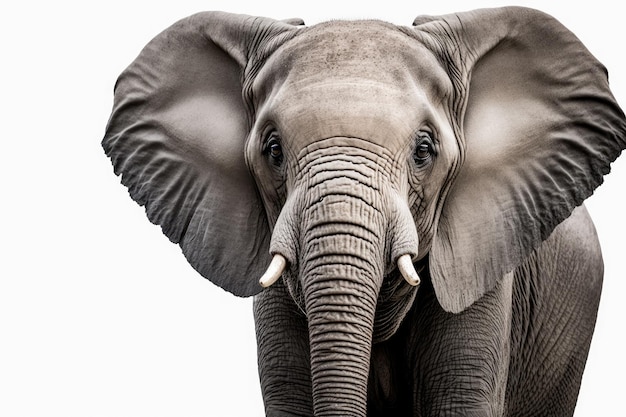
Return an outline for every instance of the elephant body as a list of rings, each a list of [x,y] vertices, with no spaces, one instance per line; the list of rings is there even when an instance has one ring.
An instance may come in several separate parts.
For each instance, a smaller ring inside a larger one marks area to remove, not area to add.
[[[411,28],[378,21],[334,21],[308,27],[298,20],[283,21],[217,12],[200,13],[181,20],[154,38],[117,80],[113,110],[102,145],[132,196],[202,276],[238,296],[253,296],[260,380],[267,415],[363,416],[367,415],[562,416],[572,415],[594,326],[603,275],[601,254],[594,227],[583,205],[626,145],[626,118],[610,92],[606,70],[567,29],[551,17],[531,9],[505,8],[417,18]]]

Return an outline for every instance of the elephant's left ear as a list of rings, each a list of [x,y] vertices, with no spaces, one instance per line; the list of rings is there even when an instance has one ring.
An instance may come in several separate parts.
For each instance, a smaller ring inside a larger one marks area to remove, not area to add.
[[[431,252],[431,273],[434,287],[442,307],[448,311],[459,312],[469,306],[515,268],[602,183],[603,178],[626,145],[626,123],[624,115],[610,92],[605,68],[594,58],[574,35],[553,18],[535,10],[520,8],[501,8],[480,10],[439,17],[417,18],[416,31],[447,66],[456,90],[454,101],[462,160],[461,168],[446,198]]]

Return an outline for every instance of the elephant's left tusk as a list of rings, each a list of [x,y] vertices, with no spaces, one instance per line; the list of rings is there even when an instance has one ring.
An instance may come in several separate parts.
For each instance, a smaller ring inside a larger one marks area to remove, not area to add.
[[[411,255],[406,254],[399,257],[397,261],[397,264],[400,271],[405,280],[412,286],[418,286],[421,281],[415,269],[413,264]]]
[[[262,287],[266,288],[270,286],[276,282],[280,277],[284,271],[287,263],[286,259],[280,254],[275,254],[271,262],[266,271],[260,279],[259,282]]]

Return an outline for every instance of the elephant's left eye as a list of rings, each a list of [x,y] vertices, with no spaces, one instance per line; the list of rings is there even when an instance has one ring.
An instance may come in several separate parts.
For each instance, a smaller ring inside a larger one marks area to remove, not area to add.
[[[268,155],[276,165],[280,165],[282,161],[283,155],[282,147],[278,138],[273,136],[268,139],[264,148],[264,153]]]

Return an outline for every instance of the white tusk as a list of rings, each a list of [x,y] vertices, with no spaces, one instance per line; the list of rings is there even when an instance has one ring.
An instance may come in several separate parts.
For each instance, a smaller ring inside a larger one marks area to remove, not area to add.
[[[260,279],[259,282],[262,287],[266,288],[270,286],[276,282],[280,277],[284,271],[286,267],[287,261],[283,256],[279,254],[275,254],[271,262],[266,271]]]
[[[418,286],[421,281],[414,267],[411,257],[408,253],[399,257],[397,261],[397,264],[400,271],[405,280],[412,286]]]

